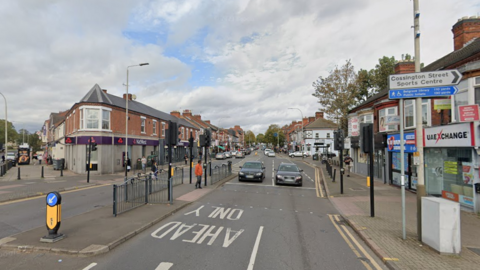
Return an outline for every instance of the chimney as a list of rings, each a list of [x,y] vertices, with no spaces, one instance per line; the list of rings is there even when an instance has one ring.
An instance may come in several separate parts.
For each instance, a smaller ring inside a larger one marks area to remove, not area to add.
[[[241,130],[241,129],[239,125],[235,125],[234,128],[236,130]]]
[[[410,60],[401,60],[403,61],[399,61],[395,64],[394,71],[395,69],[395,74],[414,73],[415,71],[415,62]]]
[[[324,118],[324,112],[316,112],[315,115],[315,119],[322,118]]]
[[[199,121],[201,121],[201,115],[193,115],[193,118]]]
[[[212,121],[208,120],[203,121],[209,124],[211,124],[211,122]]]
[[[192,117],[192,113],[191,110],[184,110],[183,112],[183,116],[188,117]]]
[[[132,100],[132,94],[128,94],[128,100]],[[126,96],[126,94],[123,94],[123,99],[127,99]]]
[[[102,91],[106,94],[107,93],[107,89],[102,89]]]
[[[178,111],[173,111],[169,113],[172,114],[170,115],[180,118],[180,112]]]
[[[471,41],[476,38],[480,38],[480,16],[470,16],[472,17],[465,16],[457,21],[457,22],[452,28],[453,35],[454,41],[454,52],[462,48]]]
[[[309,117],[309,118],[308,122],[311,123],[315,121],[315,117]]]

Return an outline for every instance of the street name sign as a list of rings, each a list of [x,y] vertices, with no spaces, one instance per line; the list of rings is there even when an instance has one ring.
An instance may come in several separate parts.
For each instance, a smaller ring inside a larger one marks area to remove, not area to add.
[[[454,86],[445,86],[443,87],[418,88],[406,89],[389,90],[389,99],[396,99],[415,98],[434,97],[455,95],[459,90]]]
[[[448,70],[425,72],[402,74],[395,74],[389,76],[389,89],[405,89],[426,88],[430,88],[435,87],[456,85],[461,81],[462,75],[458,70],[454,69],[455,70]]]

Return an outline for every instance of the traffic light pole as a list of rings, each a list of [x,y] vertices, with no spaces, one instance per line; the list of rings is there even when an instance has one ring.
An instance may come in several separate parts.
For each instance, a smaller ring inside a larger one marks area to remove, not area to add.
[[[208,172],[207,174],[208,165],[207,160],[208,152],[208,148],[205,144],[205,149],[204,153],[205,159],[205,171],[204,169],[205,179],[204,186],[207,186],[207,178]]]
[[[88,158],[87,175],[87,183],[89,183],[90,170],[91,158],[91,153],[92,143],[92,139],[89,140],[88,149]]]
[[[193,134],[194,133],[190,132],[189,149],[190,147],[190,184],[192,184],[192,175],[193,171],[192,173],[193,157]]]

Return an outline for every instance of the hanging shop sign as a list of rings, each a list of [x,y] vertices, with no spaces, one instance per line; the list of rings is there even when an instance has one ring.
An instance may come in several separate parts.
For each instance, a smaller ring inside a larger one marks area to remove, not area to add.
[[[468,147],[474,145],[474,139],[472,135],[472,123],[462,123],[464,124],[451,125],[428,128],[424,129],[424,147]]]
[[[415,133],[404,133],[404,152],[407,153],[413,153],[417,151],[415,137]],[[387,135],[387,148],[389,152],[400,152],[400,134],[390,134],[392,135]]]

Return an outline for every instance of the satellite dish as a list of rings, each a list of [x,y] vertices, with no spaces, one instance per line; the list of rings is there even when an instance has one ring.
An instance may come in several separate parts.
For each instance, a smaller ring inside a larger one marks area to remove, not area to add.
[[[132,100],[136,100],[137,97],[134,93],[132,96]]]

